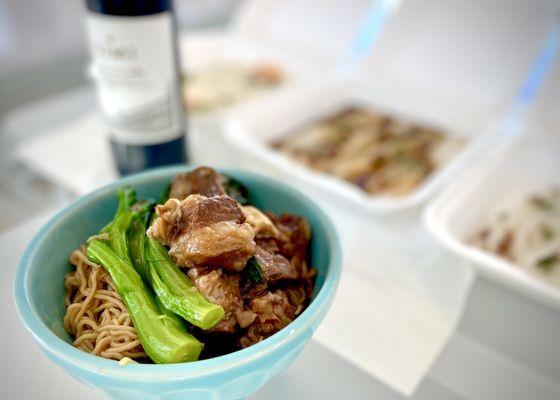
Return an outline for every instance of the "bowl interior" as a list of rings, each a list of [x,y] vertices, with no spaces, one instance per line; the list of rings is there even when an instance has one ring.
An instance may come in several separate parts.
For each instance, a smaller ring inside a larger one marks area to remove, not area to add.
[[[88,237],[99,231],[112,217],[117,207],[116,190],[126,184],[136,188],[139,198],[158,198],[176,173],[183,172],[189,168],[183,167],[173,167],[126,178],[81,198],[53,218],[34,238],[22,260],[24,295],[32,318],[38,319],[57,336],[66,342],[71,344],[71,339],[64,329],[62,321],[65,312],[64,299],[65,292],[64,275],[72,269],[68,259],[70,253],[86,241]],[[313,297],[315,298],[325,283],[334,254],[336,243],[330,224],[316,206],[297,192],[273,180],[246,172],[225,170],[223,173],[240,181],[248,187],[251,203],[260,209],[272,211],[279,214],[288,213],[306,217],[312,228],[311,257],[312,265],[318,270]],[[18,284],[16,280],[16,303],[21,301],[18,295]],[[22,314],[27,324],[25,310]],[[306,317],[304,312],[298,319]],[[20,314],[23,307],[19,303]]]

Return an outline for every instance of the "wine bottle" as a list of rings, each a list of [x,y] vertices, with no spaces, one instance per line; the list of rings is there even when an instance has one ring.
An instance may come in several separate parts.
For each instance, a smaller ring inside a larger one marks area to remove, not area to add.
[[[172,0],[86,0],[87,10],[87,28],[92,58],[91,72],[96,84],[101,111],[108,127],[110,141],[117,169],[123,175],[162,165],[186,162],[186,128],[184,120],[180,86],[180,72],[176,28]]]

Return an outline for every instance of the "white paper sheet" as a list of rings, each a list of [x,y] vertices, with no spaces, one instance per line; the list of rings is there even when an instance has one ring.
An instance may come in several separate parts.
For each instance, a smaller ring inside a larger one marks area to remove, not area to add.
[[[453,333],[461,315],[465,299],[474,276],[471,269],[462,262],[441,251],[419,226],[417,217],[399,228],[389,221],[368,221],[328,206],[326,210],[334,219],[343,243],[344,256],[343,273],[336,299],[327,317],[315,335],[315,339],[349,361],[362,368],[405,395],[411,395],[417,387]]]
[[[80,116],[61,126],[56,127],[51,130],[22,143],[17,149],[17,156],[31,168],[60,185],[78,195],[84,194],[108,183],[115,179],[117,175],[112,163],[109,145],[105,138],[105,128],[98,114],[92,113]]]

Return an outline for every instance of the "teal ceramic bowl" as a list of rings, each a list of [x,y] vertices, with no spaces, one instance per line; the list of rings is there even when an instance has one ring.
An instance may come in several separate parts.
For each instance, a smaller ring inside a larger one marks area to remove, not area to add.
[[[272,376],[287,367],[294,361],[324,317],[334,297],[341,270],[341,255],[337,235],[329,219],[311,200],[289,187],[277,181],[244,171],[230,170],[220,171],[246,184],[249,189],[252,202],[259,208],[280,213],[287,212],[306,217],[312,227],[312,264],[318,271],[313,298],[308,308],[294,321],[281,331],[254,346],[217,358],[189,363],[166,365],[135,365],[119,366],[117,362],[88,354],[73,347],[69,336],[63,328],[64,302],[64,275],[71,269],[68,260],[69,254],[110,220],[117,207],[116,190],[127,184],[137,189],[139,196],[157,198],[174,175],[190,168],[183,166],[156,170],[125,178],[82,197],[56,215],[35,236],[22,257],[15,279],[15,302],[22,321],[48,357],[80,381],[99,388],[113,399],[190,399],[241,399],[253,393]]]

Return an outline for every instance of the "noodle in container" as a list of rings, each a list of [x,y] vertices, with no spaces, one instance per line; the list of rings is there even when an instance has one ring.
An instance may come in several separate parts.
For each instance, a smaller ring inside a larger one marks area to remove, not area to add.
[[[213,358],[185,363],[169,364],[140,364],[132,361],[141,349],[136,338],[131,332],[128,313],[111,292],[111,283],[104,271],[88,261],[80,247],[94,233],[100,231],[116,210],[116,191],[124,186],[134,187],[142,198],[157,198],[175,175],[189,169],[185,167],[171,167],[128,177],[82,197],[56,215],[38,232],[22,257],[15,279],[15,302],[22,321],[49,358],[79,380],[99,388],[112,398],[119,399],[141,398],[160,399],[237,399],[246,397],[258,389],[273,375],[288,367],[301,351],[325,315],[332,301],[340,275],[341,258],[337,235],[331,223],[314,203],[289,187],[268,178],[241,171],[222,171],[249,188],[255,206],[278,213],[288,212],[306,217],[313,233],[311,240],[311,260],[317,271],[312,299],[308,307],[289,325],[270,337],[247,348]],[[92,306],[99,314],[89,314],[87,318],[80,316],[84,293],[92,297],[86,301],[89,307],[101,298],[110,305],[108,312]],[[87,332],[78,336],[84,339],[73,345],[73,337],[69,334],[85,328],[81,324],[98,324],[95,340],[97,347],[92,349],[92,336]],[[122,348],[109,348],[104,345],[104,330],[121,338]],[[103,291],[89,290],[87,277],[93,282],[103,282]],[[66,275],[71,269],[68,259],[69,254],[77,272]],[[105,324],[107,320],[119,321],[118,328]]]

